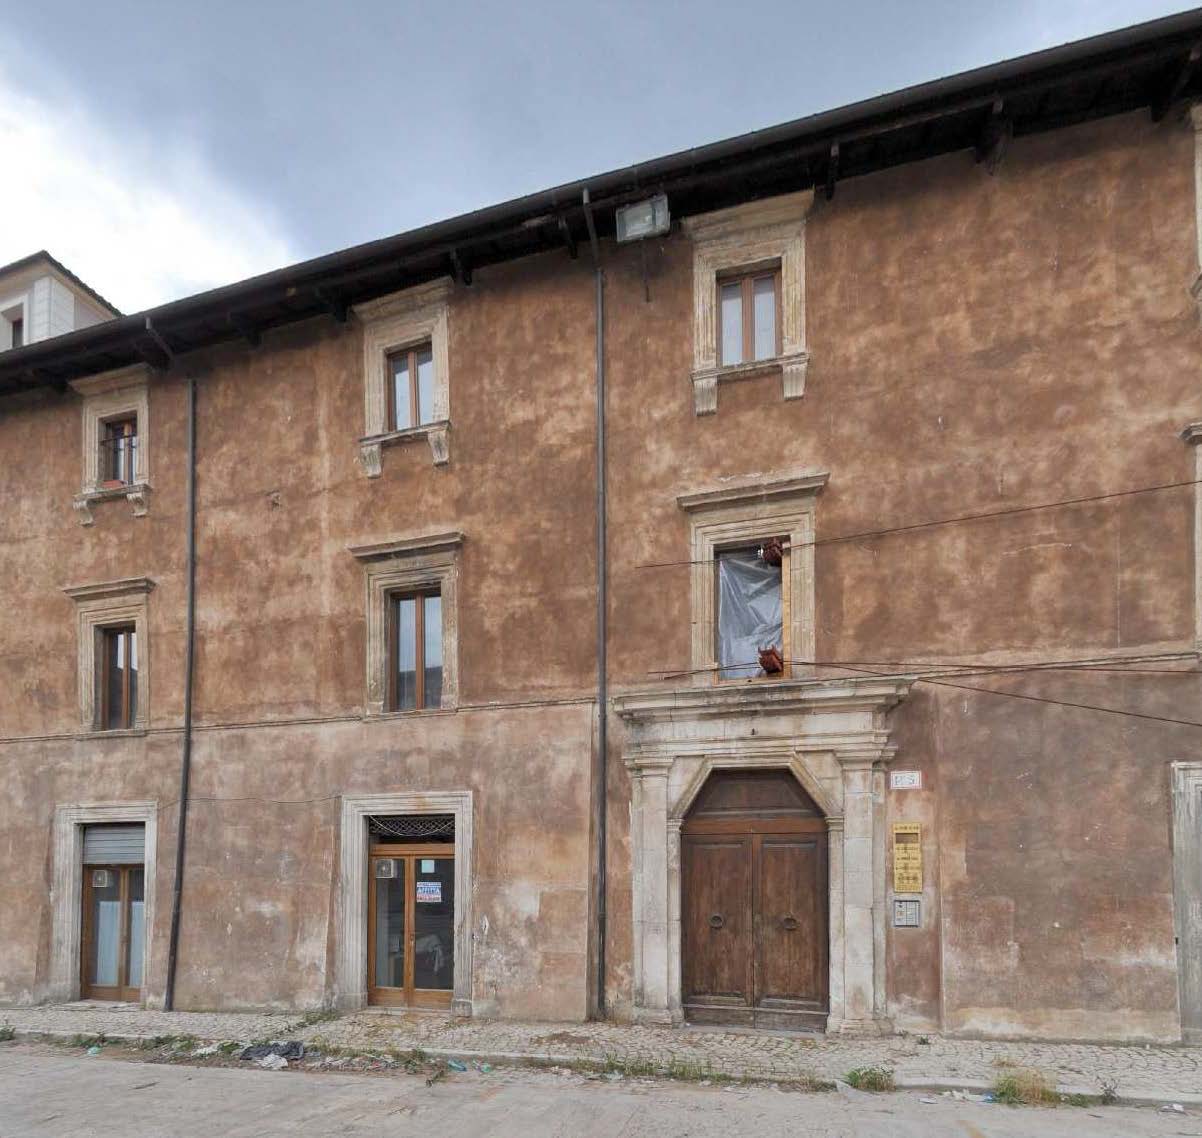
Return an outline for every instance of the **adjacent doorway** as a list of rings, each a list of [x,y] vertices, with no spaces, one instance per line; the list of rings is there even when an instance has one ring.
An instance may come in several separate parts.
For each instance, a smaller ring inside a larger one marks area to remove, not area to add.
[[[86,826],[83,837],[83,860],[80,991],[83,998],[140,1002],[143,982],[145,941],[145,828],[142,824]]]
[[[455,955],[455,888],[454,819],[369,818],[372,831],[369,850],[368,935],[368,1004],[431,1009],[451,1008],[454,983]]]
[[[820,810],[788,770],[715,771],[703,787],[682,826],[682,993],[685,1018],[690,1021],[797,1030],[824,1030],[829,1009],[827,826]]]

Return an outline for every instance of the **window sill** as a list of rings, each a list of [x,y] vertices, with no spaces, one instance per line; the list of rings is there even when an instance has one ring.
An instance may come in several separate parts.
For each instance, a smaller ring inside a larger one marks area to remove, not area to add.
[[[148,733],[148,729],[144,726],[124,729],[85,729],[77,733],[77,738],[83,740],[92,740],[118,738],[134,738],[145,737]]]
[[[441,466],[449,463],[449,441],[450,421],[444,419],[400,430],[365,436],[359,439],[361,462],[368,477],[379,477],[382,471],[382,451],[384,447],[424,439],[429,443],[434,466]]]
[[[75,496],[72,503],[81,525],[88,526],[94,524],[95,519],[91,508],[97,503],[110,500],[125,499],[132,505],[134,517],[146,516],[148,509],[148,498],[152,488],[147,480],[139,480],[132,483],[109,487],[94,486],[85,489]]]
[[[810,354],[802,351],[736,365],[700,369],[691,374],[695,414],[699,416],[716,413],[717,407],[717,390],[719,382],[732,382],[778,372],[782,375],[783,397],[786,401],[802,398],[804,392]]]
[[[363,713],[362,717],[363,721],[394,720],[452,715],[458,710],[453,707],[440,707],[397,711],[368,711]]]

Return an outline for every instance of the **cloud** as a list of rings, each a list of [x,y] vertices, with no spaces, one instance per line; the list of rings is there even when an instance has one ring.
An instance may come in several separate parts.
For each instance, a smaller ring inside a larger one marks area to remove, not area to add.
[[[132,312],[281,266],[297,259],[272,209],[254,201],[218,176],[187,136],[152,138],[128,130],[118,134],[92,113],[65,100],[54,103],[21,90],[11,77],[0,69],[0,155],[4,156],[0,185],[0,265],[44,247],[125,312]]]

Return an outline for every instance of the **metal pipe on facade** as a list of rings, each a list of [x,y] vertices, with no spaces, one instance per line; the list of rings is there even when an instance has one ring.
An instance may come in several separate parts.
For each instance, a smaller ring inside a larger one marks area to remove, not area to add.
[[[192,702],[194,666],[195,620],[195,575],[196,495],[196,389],[194,377],[187,375],[187,462],[186,597],[183,733],[179,789],[176,853],[164,1003],[165,1010],[173,1011],[182,905],[182,887],[186,852],[187,816],[189,795],[192,740]]]
[[[599,1016],[604,1016],[606,988],[605,980],[607,923],[607,742],[608,693],[607,688],[607,581],[606,394],[604,347],[604,278],[597,235],[587,186],[582,193],[582,202],[593,257],[595,274],[596,482],[597,635],[596,656],[598,721],[597,736],[598,754],[596,796],[598,815],[597,909],[598,929],[596,1010]]]

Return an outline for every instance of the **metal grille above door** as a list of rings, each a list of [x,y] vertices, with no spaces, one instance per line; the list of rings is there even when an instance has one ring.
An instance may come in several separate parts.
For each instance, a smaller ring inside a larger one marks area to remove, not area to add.
[[[114,824],[86,826],[84,830],[83,863],[87,865],[139,865],[144,863],[145,835],[145,825],[140,824]]]
[[[455,835],[455,820],[453,815],[399,815],[395,816],[368,816],[369,833],[373,838],[385,840],[407,840],[428,841],[451,840]]]

